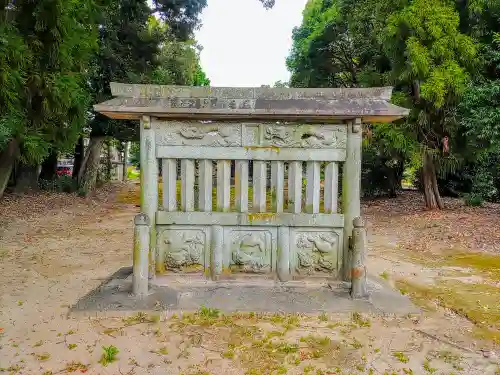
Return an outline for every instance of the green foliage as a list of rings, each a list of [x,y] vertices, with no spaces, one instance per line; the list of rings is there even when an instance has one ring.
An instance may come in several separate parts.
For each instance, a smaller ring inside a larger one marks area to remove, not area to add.
[[[99,363],[105,366],[117,360],[117,357],[116,357],[119,352],[118,348],[112,345],[111,345],[107,347],[104,346],[102,347],[103,351],[103,353],[99,361]]]
[[[437,174],[441,186],[452,184],[462,192],[483,191],[480,195],[495,200],[497,188],[484,192],[480,181],[491,181],[496,188],[497,168],[482,161],[484,155],[498,149],[498,83],[500,67],[500,3],[496,1],[459,2],[415,0],[310,0],[304,9],[302,24],[293,30],[293,44],[287,63],[291,76],[291,86],[320,87],[353,87],[394,86],[392,103],[411,109],[410,117],[394,124],[378,124],[370,128],[364,138],[362,186],[365,195],[377,195],[388,191],[392,195],[405,169],[418,173],[422,167],[423,155],[429,155],[431,174]],[[488,172],[488,179],[476,175],[481,168]]]
[[[76,182],[71,176],[64,175],[56,177],[54,180],[49,181],[45,180],[40,180],[39,183],[40,188],[43,190],[58,192],[71,193],[77,191],[78,187]]]

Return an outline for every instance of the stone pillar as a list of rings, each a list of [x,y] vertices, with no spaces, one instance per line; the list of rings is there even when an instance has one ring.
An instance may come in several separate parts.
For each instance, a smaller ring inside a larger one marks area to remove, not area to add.
[[[138,213],[134,219],[134,239],[133,262],[133,294],[140,298],[147,296],[148,292],[148,278],[150,238],[150,221],[147,215],[143,213]]]
[[[363,220],[361,217],[356,217],[353,222],[352,241],[352,257],[351,280],[351,297],[354,299],[364,298],[368,297],[367,289],[365,261],[366,251],[366,232]]]
[[[350,240],[348,239],[352,236],[353,224],[353,220],[360,215],[361,174],[362,127],[361,119],[357,119],[347,122],[347,132],[346,159],[342,170],[343,174],[342,179],[342,210],[344,217],[344,228],[343,261],[342,267],[344,280],[349,282],[350,278],[351,264],[349,246]]]
[[[158,161],[156,157],[155,144],[155,133],[151,126],[151,119],[148,115],[141,118],[140,131],[140,173],[141,195],[141,211],[147,215],[150,221],[150,240],[149,263],[149,277],[151,278],[155,276],[156,232],[156,214],[158,207]]]

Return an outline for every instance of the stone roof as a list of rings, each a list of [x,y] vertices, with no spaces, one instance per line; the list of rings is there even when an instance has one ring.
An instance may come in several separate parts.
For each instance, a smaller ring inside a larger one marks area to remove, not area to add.
[[[390,122],[408,115],[409,110],[389,103],[392,91],[392,87],[372,88],[273,88],[199,87],[152,85],[111,83],[111,91],[115,98],[93,106],[95,110],[112,118],[123,119],[137,119],[144,115],[165,118],[204,120],[282,120],[316,122],[337,122],[351,119],[360,118],[365,122]]]

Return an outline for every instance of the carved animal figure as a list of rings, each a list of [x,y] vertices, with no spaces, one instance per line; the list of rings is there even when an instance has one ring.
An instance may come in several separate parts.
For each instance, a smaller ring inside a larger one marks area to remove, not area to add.
[[[197,236],[186,238],[186,234],[182,233],[181,237],[167,237],[163,242],[168,245],[169,249],[166,254],[166,263],[169,268],[177,268],[194,264],[199,264],[202,251],[200,250],[198,245],[203,245],[203,241]]]
[[[233,252],[233,261],[239,265],[248,266],[252,269],[256,271],[264,266],[264,257],[266,246],[262,236],[254,233],[252,233],[242,238],[235,252]]]
[[[319,240],[318,238],[308,237],[307,240],[314,244],[314,246],[319,252],[323,253],[327,253],[332,251],[336,242],[336,240],[334,237],[333,239],[328,237],[323,234],[319,234]]]

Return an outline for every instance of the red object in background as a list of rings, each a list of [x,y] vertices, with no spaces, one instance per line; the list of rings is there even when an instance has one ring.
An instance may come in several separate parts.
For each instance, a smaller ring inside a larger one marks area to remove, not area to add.
[[[69,167],[58,167],[56,171],[57,175],[59,176],[68,175],[66,176],[71,176],[72,174],[72,169]]]

